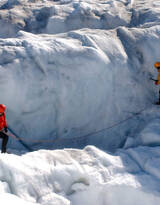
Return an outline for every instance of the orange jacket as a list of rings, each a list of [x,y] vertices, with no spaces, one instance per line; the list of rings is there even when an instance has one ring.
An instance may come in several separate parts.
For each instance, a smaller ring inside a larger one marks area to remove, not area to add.
[[[6,118],[5,113],[0,113],[0,130],[1,130],[6,127],[7,127]]]

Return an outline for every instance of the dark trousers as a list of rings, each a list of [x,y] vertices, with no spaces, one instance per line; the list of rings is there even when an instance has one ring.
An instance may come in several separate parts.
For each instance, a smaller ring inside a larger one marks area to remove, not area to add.
[[[2,138],[2,144],[1,153],[5,153],[6,151],[6,147],[8,140],[8,135],[7,135],[4,133],[0,131],[0,138]]]

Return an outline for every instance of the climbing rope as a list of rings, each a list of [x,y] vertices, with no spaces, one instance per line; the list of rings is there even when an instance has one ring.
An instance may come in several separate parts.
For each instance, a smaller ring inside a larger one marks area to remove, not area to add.
[[[20,141],[20,142],[24,147],[30,151],[34,151],[27,145],[26,145],[24,141],[26,141],[27,143],[27,141],[35,143],[53,142],[60,141],[78,141],[88,137],[92,135],[98,134],[98,133],[106,131],[118,126],[119,125],[125,122],[130,120],[139,115],[142,114],[143,111],[147,110],[150,106],[148,107],[146,107],[133,114],[125,119],[113,124],[113,125],[107,127],[103,129],[90,133],[83,136],[70,138],[60,138],[44,140],[43,139],[41,140],[34,140],[33,138],[33,140],[21,137],[20,137],[14,133],[14,131],[10,128],[8,128],[9,130],[12,134],[9,134],[9,136],[13,137],[11,138],[15,138],[15,139]]]
[[[25,141],[21,139],[23,138],[21,138],[16,134],[15,133],[8,125],[7,128],[8,126],[8,130],[13,134],[7,134],[13,138],[17,139],[17,141],[18,139],[20,143],[29,151],[33,151],[28,145],[23,142]]]

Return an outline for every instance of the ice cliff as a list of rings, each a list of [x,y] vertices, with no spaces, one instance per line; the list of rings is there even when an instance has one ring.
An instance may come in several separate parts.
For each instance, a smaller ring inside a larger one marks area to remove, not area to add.
[[[154,205],[160,203],[159,176],[160,131],[159,127],[160,119],[159,108],[153,104],[158,98],[158,89],[150,79],[151,77],[156,78],[157,73],[153,66],[155,61],[159,61],[160,47],[160,28],[159,21],[160,1],[130,0],[113,0],[109,1],[97,0],[59,0],[54,1],[48,0],[0,0],[0,7],[0,99],[0,103],[4,103],[7,107],[7,118],[8,126],[11,132],[7,150],[13,154],[0,154],[0,202],[2,203],[55,205],[122,205]],[[27,153],[24,149],[23,142],[29,149],[38,151]],[[19,137],[22,141],[14,138],[13,134]]]

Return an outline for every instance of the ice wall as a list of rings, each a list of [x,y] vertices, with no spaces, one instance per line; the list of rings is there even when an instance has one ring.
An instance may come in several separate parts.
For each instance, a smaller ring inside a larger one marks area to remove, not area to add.
[[[108,31],[83,29],[78,31],[73,31],[59,35],[36,35],[24,32],[19,32],[17,38],[4,39],[0,39],[0,49],[1,69],[0,76],[1,102],[7,105],[7,116],[9,126],[20,136],[27,139],[27,144],[34,147],[39,147],[40,143],[45,147],[53,147],[57,145],[73,146],[72,141],[68,138],[79,137],[107,127],[128,117],[130,113],[138,111],[153,100],[153,96],[157,93],[154,89],[153,83],[149,81],[150,75],[156,74],[153,65],[154,61],[158,60],[160,49],[158,45],[159,39],[160,26],[156,26],[148,29],[128,29],[123,27],[113,30]],[[100,147],[114,149],[120,146],[121,142],[127,137],[125,133],[131,128],[130,121],[119,129],[119,126],[113,133],[103,133],[94,138],[85,139],[89,141],[75,142],[75,146],[83,146],[89,143],[93,143]],[[119,130],[119,140],[116,140],[117,130]],[[15,140],[11,142],[11,146],[14,146]],[[42,143],[37,142],[40,140],[47,140]],[[63,142],[62,138],[68,139]]]

